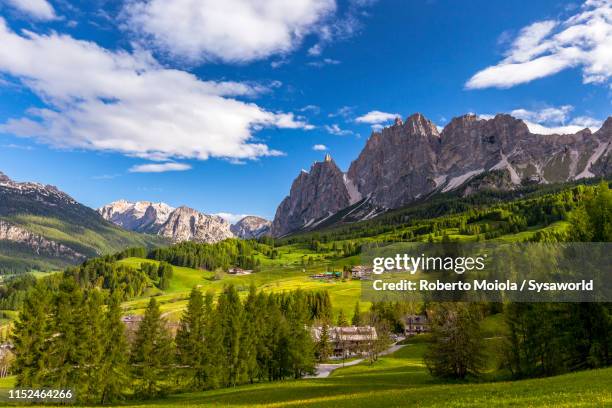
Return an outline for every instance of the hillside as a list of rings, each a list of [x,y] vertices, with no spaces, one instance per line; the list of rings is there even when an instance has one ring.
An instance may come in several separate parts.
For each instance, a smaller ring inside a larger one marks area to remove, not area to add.
[[[52,186],[35,183],[17,183],[0,173],[0,272],[10,273],[31,270],[46,270],[55,269],[78,263],[87,258],[115,252],[131,246],[152,246],[161,245],[167,242],[161,238],[126,231],[105,220],[95,211],[79,203],[67,194]]]

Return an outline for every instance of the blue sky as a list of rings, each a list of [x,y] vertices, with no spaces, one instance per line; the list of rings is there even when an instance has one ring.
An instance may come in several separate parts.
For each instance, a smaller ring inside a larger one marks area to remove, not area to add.
[[[585,3],[550,1],[440,1],[308,0],[253,2],[246,0],[128,0],[124,1],[0,0],[0,170],[15,179],[55,184],[81,202],[94,208],[117,199],[162,201],[175,206],[184,204],[207,213],[256,214],[271,218],[298,172],[329,152],[344,171],[361,150],[372,130],[390,123],[396,114],[404,117],[419,111],[442,128],[452,117],[471,112],[484,116],[506,111],[524,119],[537,133],[570,132],[587,126],[595,130],[610,113],[612,62],[612,4],[605,0],[590,0]]]

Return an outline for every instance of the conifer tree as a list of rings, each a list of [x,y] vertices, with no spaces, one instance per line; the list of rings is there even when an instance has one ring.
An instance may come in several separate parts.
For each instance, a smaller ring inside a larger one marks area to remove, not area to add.
[[[204,298],[204,334],[203,363],[206,374],[206,386],[209,388],[217,388],[221,386],[225,377],[225,372],[223,368],[225,361],[225,357],[222,352],[223,348],[223,334],[219,322],[220,320],[213,305],[214,293],[208,292]]]
[[[316,345],[316,352],[319,362],[323,362],[327,360],[331,355],[333,351],[330,337],[329,332],[329,327],[326,321],[321,328],[321,332],[320,337]]]
[[[226,370],[225,375],[225,384],[228,386],[234,386],[238,383],[243,366],[240,357],[240,344],[243,321],[243,308],[237,292],[233,285],[229,285],[224,288],[223,293],[219,296],[217,310],[217,315],[220,320],[221,329],[223,344],[222,352],[226,358],[224,366]]]
[[[345,327],[349,325],[348,320],[345,314],[343,309],[341,309],[338,315],[337,325],[341,327]]]
[[[100,404],[111,403],[121,398],[125,389],[129,382],[128,359],[128,345],[125,333],[125,326],[121,319],[121,315],[120,298],[118,294],[110,296],[104,327],[103,343],[104,351],[104,357],[99,369],[99,374],[101,381],[99,382],[101,397],[100,395]]]
[[[162,390],[159,384],[167,365],[170,361],[172,348],[171,339],[170,335],[166,327],[165,320],[161,316],[159,308],[155,298],[151,298],[136,334],[136,338],[131,353],[131,362],[135,369],[135,376],[138,381],[137,387],[140,394],[147,397],[151,397],[159,394]]]
[[[353,326],[361,326],[362,324],[362,320],[361,316],[360,309],[359,301],[357,301],[355,305],[354,313],[352,318],[352,322],[351,322]]]
[[[48,354],[47,340],[51,337],[51,324],[48,312],[50,305],[50,293],[41,285],[37,285],[25,298],[22,309],[16,322],[12,334],[12,341],[14,346],[15,362],[13,370],[16,375],[16,385],[20,387],[40,387],[44,385],[44,376],[47,370]]]
[[[290,367],[294,378],[300,378],[306,374],[312,374],[314,371],[314,344],[306,325],[307,321],[307,315],[305,297],[302,291],[299,290],[294,292],[290,295],[288,311],[287,312],[287,318],[289,326],[289,334],[288,343],[290,362]]]
[[[252,383],[258,374],[257,353],[260,330],[258,317],[262,311],[256,308],[256,289],[253,283],[251,284],[248,295],[244,303],[244,308],[243,329],[241,334],[240,349],[240,359],[243,363],[244,371],[248,381]]]
[[[178,359],[180,364],[188,366],[193,378],[193,383],[194,387],[199,388],[205,384],[207,374],[205,366],[204,345],[204,332],[205,328],[204,309],[204,301],[201,293],[197,288],[193,288],[191,292],[187,307],[181,319],[180,325],[176,337],[176,342]]]
[[[82,293],[83,299],[81,309],[73,309],[73,314],[77,315],[76,330],[79,338],[74,346],[78,349],[79,363],[73,367],[78,373],[79,383],[75,393],[79,401],[96,402],[101,399],[102,382],[106,379],[100,369],[106,358],[105,351],[105,337],[108,333],[106,329],[103,294],[97,290],[90,290]]]

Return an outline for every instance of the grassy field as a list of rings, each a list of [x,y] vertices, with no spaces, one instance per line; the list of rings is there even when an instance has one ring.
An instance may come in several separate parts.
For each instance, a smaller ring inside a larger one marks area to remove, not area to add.
[[[364,363],[336,370],[330,377],[321,379],[308,379],[240,386],[228,389],[170,395],[165,399],[137,402],[126,402],[123,406],[137,408],[170,406],[197,407],[351,407],[404,407],[408,406],[423,407],[579,407],[612,406],[612,368],[579,372],[555,377],[515,381],[491,382],[442,382],[431,377],[423,364],[422,355],[427,345],[418,338],[390,356],[382,357],[373,364]],[[0,389],[12,388],[13,378],[0,380]],[[487,324],[496,325],[493,320]]]
[[[422,342],[412,342],[392,355],[381,358],[372,365],[365,363],[337,370],[329,378],[296,380],[277,383],[247,385],[228,389],[171,395],[164,399],[134,403],[126,402],[126,407],[160,407],[164,406],[203,407],[347,407],[353,408],[364,407],[507,407],[587,407],[612,405],[612,368],[581,372],[548,378],[516,381],[469,383],[441,382],[432,378],[423,365],[422,356],[426,345]],[[2,380],[2,387],[10,387],[10,380]]]
[[[233,284],[244,297],[247,293],[251,284],[255,285],[257,289],[269,292],[281,292],[299,289],[308,290],[325,290],[329,292],[335,315],[342,309],[347,316],[352,316],[356,301],[360,299],[361,289],[359,281],[345,280],[320,281],[310,278],[311,274],[327,269],[323,264],[304,271],[301,267],[277,267],[273,266],[267,266],[260,272],[242,276],[223,275],[220,280],[215,280],[213,272],[174,266],[174,275],[171,281],[169,289],[163,292],[152,288],[145,296],[123,303],[125,313],[134,314],[142,314],[150,297],[155,295],[161,310],[169,320],[179,319],[181,311],[185,308],[190,291],[194,287],[198,287],[204,292],[211,290],[217,293],[227,284]],[[139,258],[127,258],[119,262],[138,268],[142,262],[157,262]],[[360,302],[361,310],[368,310],[369,302]]]

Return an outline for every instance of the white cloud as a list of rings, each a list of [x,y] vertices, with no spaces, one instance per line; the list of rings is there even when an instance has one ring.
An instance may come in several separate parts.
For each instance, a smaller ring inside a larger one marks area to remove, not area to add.
[[[506,88],[555,74],[568,68],[582,67],[583,83],[594,83],[607,84],[612,76],[612,3],[608,0],[587,0],[578,13],[563,22],[549,20],[536,22],[522,29],[502,61],[496,65],[488,67],[475,74],[466,84],[467,89],[475,89],[493,87]]]
[[[129,172],[136,173],[159,173],[173,171],[185,171],[191,169],[190,164],[171,162],[167,162],[165,163],[151,163],[139,165],[132,166],[129,170]]]
[[[351,130],[345,129],[340,128],[338,124],[334,124],[330,125],[325,125],[324,127],[327,132],[331,134],[341,136],[354,134]]]
[[[319,114],[321,110],[319,106],[310,104],[312,105],[307,105],[299,109],[300,112],[311,112],[316,115],[318,115]]]
[[[564,123],[567,121],[569,113],[573,110],[573,106],[569,105],[565,105],[558,107],[550,107],[535,111],[521,108],[511,111],[511,115],[517,118],[539,123]]]
[[[24,13],[37,20],[46,21],[56,19],[57,17],[53,7],[47,0],[7,0],[7,2],[15,8]]]
[[[350,106],[344,106],[340,108],[335,112],[327,114],[329,118],[336,117],[349,118],[353,113],[354,107]]]
[[[316,31],[319,25],[336,11],[336,0],[270,0],[264,1],[236,0],[148,0],[129,0],[124,10],[127,21],[125,25],[164,52],[196,61],[203,60],[218,60],[226,62],[243,62],[266,58],[272,55],[287,53],[299,45],[305,36]]]
[[[313,146],[313,150],[318,151],[325,151],[329,148],[326,145],[322,144],[316,144]]]
[[[574,107],[570,105],[564,105],[559,107],[548,107],[538,110],[530,110],[522,108],[511,111],[510,114],[515,117],[522,120],[527,126],[530,132],[537,134],[572,134],[582,130],[588,128],[593,132],[597,131],[602,125],[603,121],[587,116],[580,116],[572,118],[569,116]],[[495,115],[485,114],[480,114],[478,118],[488,120],[492,119]]]
[[[327,65],[337,65],[341,63],[339,60],[337,60],[329,58],[324,58],[324,59],[317,61],[312,61],[307,64],[311,66],[319,68],[323,67]]]
[[[235,82],[203,81],[188,72],[161,67],[147,52],[109,51],[91,42],[75,40],[71,37],[54,33],[43,35],[27,32],[21,35],[12,32],[0,17],[0,71],[16,77],[42,99],[45,107],[30,109],[26,116],[10,120],[0,126],[0,130],[20,136],[36,138],[40,141],[58,147],[78,148],[119,152],[128,155],[157,160],[167,160],[173,158],[191,158],[203,160],[213,157],[241,160],[282,154],[263,143],[253,141],[253,132],[265,127],[309,129],[313,127],[291,113],[270,112],[254,104],[235,99],[241,96],[252,96],[262,91],[261,87]]]
[[[322,51],[322,47],[321,44],[318,43],[309,48],[307,53],[308,53],[309,56],[317,56],[321,55]]]
[[[356,118],[355,121],[359,123],[376,124],[381,124],[395,119],[399,115],[395,113],[390,113],[378,111],[374,110],[376,111],[371,111],[363,115]]]

